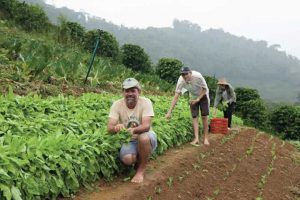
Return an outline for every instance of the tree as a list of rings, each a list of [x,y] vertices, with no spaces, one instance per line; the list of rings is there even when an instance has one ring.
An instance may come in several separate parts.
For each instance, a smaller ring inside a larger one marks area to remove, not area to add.
[[[272,127],[282,138],[286,139],[290,139],[299,140],[300,138],[300,109],[295,106],[287,105],[282,105],[277,108],[272,112],[270,116],[270,120]]]
[[[236,108],[236,113],[241,117],[242,117],[245,122],[245,124],[251,125],[258,128],[263,128],[261,129],[267,128],[268,123],[267,120],[267,109],[258,92],[256,89],[248,88],[244,88],[240,87],[235,89],[237,99]]]
[[[247,124],[253,126],[257,128],[263,128],[261,129],[267,128],[267,110],[263,100],[259,99],[254,99],[249,101],[241,102],[239,104],[239,111],[238,115],[240,115],[243,119],[246,125]]]
[[[173,25],[174,29],[175,29],[179,31],[188,32],[186,31],[195,32],[199,32],[200,34],[201,30],[201,27],[199,25],[195,24],[192,23],[186,20],[181,21],[177,19],[176,19],[174,20],[173,21]]]
[[[183,67],[183,63],[180,60],[172,58],[161,58],[158,63],[156,67],[156,73],[160,78],[165,80],[169,82],[170,83],[176,83],[178,78],[180,74],[180,68]]]
[[[2,18],[8,19],[13,18],[13,15],[17,7],[18,2],[14,0],[0,0],[0,18],[4,17]]]
[[[84,48],[90,52],[93,52],[97,38],[100,37],[100,41],[99,46],[97,50],[97,55],[104,56],[102,57],[107,57],[111,58],[115,60],[118,58],[119,52],[119,45],[115,37],[111,34],[105,31],[101,30],[91,30],[86,33],[84,37]]]
[[[205,79],[208,87],[209,88],[209,92],[210,102],[212,106],[214,103],[215,96],[216,94],[217,84],[218,80],[214,77],[208,76],[204,76]]]
[[[37,5],[30,5],[26,4],[23,2],[24,3],[19,3],[14,13],[14,18],[15,22],[21,26],[24,30],[29,31],[35,31],[42,32],[47,31],[50,25],[50,22],[47,16],[41,7]]]
[[[247,88],[239,87],[235,89],[236,94],[237,98],[240,101],[238,102],[242,102],[258,99],[260,99],[260,94],[259,96],[258,90],[250,88]]]
[[[144,50],[144,49],[137,45],[129,44],[124,44],[121,49],[122,55],[122,65],[123,63],[126,67],[130,68],[135,71],[148,72],[152,71],[151,70],[151,64],[149,56],[148,56]]]
[[[59,41],[64,43],[68,43],[71,42],[72,44],[76,43],[80,43],[79,44],[83,42],[85,31],[84,27],[79,24],[80,23],[66,21],[63,17],[60,18],[59,37]]]

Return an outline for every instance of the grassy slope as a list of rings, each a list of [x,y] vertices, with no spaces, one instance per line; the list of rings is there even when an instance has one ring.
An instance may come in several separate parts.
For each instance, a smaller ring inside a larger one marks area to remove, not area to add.
[[[76,46],[70,47],[62,46],[55,41],[53,35],[33,34],[26,33],[16,28],[9,28],[6,21],[0,21],[0,61],[1,71],[0,76],[1,78],[0,89],[4,94],[7,90],[7,85],[12,85],[15,92],[24,95],[33,92],[47,96],[50,95],[56,95],[62,92],[75,95],[86,91],[105,92],[116,92],[120,90],[121,83],[125,78],[134,77],[140,80],[146,93],[163,94],[174,86],[160,79],[155,75],[139,73],[126,68],[121,64],[112,61],[106,58],[96,57],[89,77],[86,86],[84,83],[90,60],[91,54],[82,50],[81,48]]]

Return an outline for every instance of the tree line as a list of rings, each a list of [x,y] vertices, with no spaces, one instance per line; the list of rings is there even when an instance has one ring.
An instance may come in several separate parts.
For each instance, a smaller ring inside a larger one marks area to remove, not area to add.
[[[172,27],[158,28],[150,27],[145,29],[131,28],[115,25],[99,17],[94,17],[82,12],[75,12],[65,7],[61,8],[56,8],[46,4],[41,0],[27,0],[25,2],[38,3],[44,7],[46,12],[53,23],[57,23],[57,17],[62,14],[69,20],[79,23],[89,30],[96,29],[100,26],[102,30],[112,33],[117,39],[121,45],[127,43],[136,44],[144,48],[154,63],[158,62],[161,57],[171,57],[180,59],[187,65],[201,72],[206,75],[219,77],[224,76],[228,78],[234,85],[239,85],[245,87],[250,87],[258,89],[263,99],[278,102],[299,102],[298,96],[300,95],[298,78],[300,75],[300,60],[294,56],[288,54],[282,50],[279,44],[269,44],[265,41],[255,41],[242,36],[238,37],[226,32],[221,29],[214,29],[204,30],[198,25],[185,20],[174,20]]]

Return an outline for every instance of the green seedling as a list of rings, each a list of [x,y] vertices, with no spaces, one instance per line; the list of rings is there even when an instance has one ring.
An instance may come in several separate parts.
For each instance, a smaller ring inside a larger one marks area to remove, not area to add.
[[[194,163],[193,165],[192,163],[192,165],[194,169],[195,170],[200,168],[200,165]]]
[[[216,188],[213,192],[213,193],[216,197],[220,192],[220,189],[218,188]]]
[[[156,186],[155,188],[155,192],[156,194],[160,194],[162,192],[162,188],[161,190],[160,186]]]
[[[191,172],[186,170],[183,172],[187,175],[191,174],[189,173]]]
[[[179,176],[178,179],[180,182],[184,179],[184,176]]]
[[[269,138],[269,141],[271,141],[274,137],[272,134]]]
[[[168,177],[168,179],[167,184],[169,188],[172,186],[173,182],[173,177]]]
[[[252,145],[251,147],[247,149],[246,154],[249,155],[247,156],[252,155],[254,148]]]

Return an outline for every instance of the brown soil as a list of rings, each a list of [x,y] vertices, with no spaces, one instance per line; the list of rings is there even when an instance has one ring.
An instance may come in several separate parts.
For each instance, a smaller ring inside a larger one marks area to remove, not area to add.
[[[282,141],[276,138],[251,128],[235,128],[230,134],[226,136],[215,134],[210,134],[210,140],[211,144],[209,147],[205,146],[195,147],[188,144],[175,148],[171,149],[155,160],[150,161],[146,174],[144,183],[140,184],[129,183],[130,181],[124,182],[122,177],[110,183],[98,182],[94,190],[90,191],[83,190],[73,199],[78,200],[87,200],[138,199],[158,199],[167,200],[180,199],[207,200],[218,199],[223,200],[232,199],[247,200],[251,199],[278,200],[300,199],[300,152],[295,149],[291,144]]]

